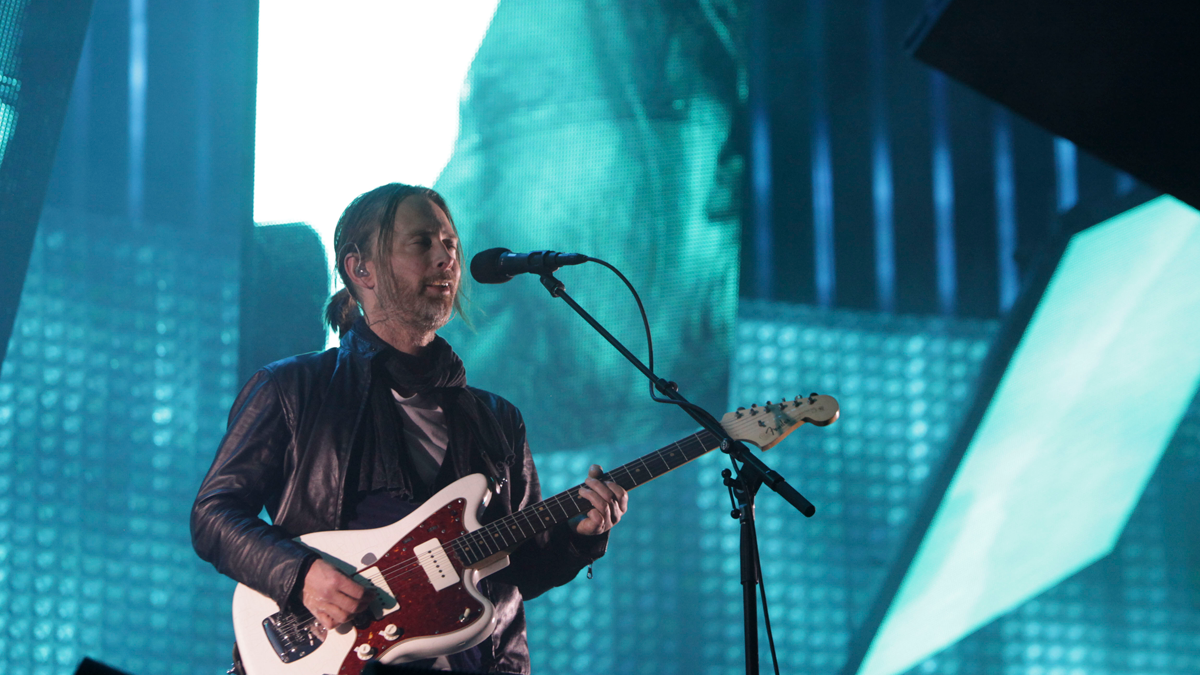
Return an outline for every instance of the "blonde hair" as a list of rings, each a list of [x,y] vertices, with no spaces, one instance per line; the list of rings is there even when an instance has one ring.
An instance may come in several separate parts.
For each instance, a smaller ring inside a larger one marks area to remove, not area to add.
[[[403,200],[414,195],[425,197],[442,209],[457,234],[457,228],[443,197],[431,188],[395,183],[390,183],[359,195],[344,210],[335,229],[334,242],[337,270],[344,287],[329,298],[325,312],[325,322],[342,337],[362,315],[359,298],[346,270],[345,260],[348,255],[355,254],[359,257],[359,264],[382,257],[381,252],[391,251],[397,209]],[[395,288],[396,284],[390,265],[378,265],[377,269],[384,287],[389,290]],[[463,311],[464,290],[461,283],[452,308],[470,325]],[[460,266],[465,257],[460,239],[456,251]]]

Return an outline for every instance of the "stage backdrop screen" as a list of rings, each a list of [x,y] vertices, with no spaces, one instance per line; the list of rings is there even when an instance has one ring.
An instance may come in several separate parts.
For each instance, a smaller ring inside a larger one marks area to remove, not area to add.
[[[1200,213],[1170,197],[1160,197],[1073,236],[1018,346],[859,671],[865,675],[891,675],[905,671],[968,634],[1050,588],[1111,552],[1200,385],[1200,351],[1195,348],[1200,326]]]
[[[388,182],[431,185],[445,196],[469,257],[484,248],[573,251],[605,259],[624,271],[641,293],[654,330],[657,373],[678,382],[685,395],[719,414],[726,399],[730,337],[737,297],[741,155],[731,138],[732,118],[744,95],[740,29],[734,20],[690,5],[522,0],[439,3],[382,0],[336,3],[265,0],[261,2],[254,216],[258,223],[307,222],[320,234],[331,262],[333,230],[340,212],[356,195]],[[498,286],[466,285],[473,328],[456,319],[443,332],[466,362],[470,383],[498,392],[521,407],[536,450],[575,449],[616,441],[633,442],[693,426],[682,412],[650,403],[641,376],[562,302],[549,296],[533,276]],[[644,359],[645,343],[634,301],[613,274],[596,264],[560,271],[568,292]]]

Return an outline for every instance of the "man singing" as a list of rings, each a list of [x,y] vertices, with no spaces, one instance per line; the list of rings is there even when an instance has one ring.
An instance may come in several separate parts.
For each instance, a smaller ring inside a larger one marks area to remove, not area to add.
[[[468,474],[483,473],[497,489],[481,521],[487,523],[542,499],[520,412],[508,400],[466,385],[465,367],[448,343],[435,334],[459,308],[462,249],[445,201],[431,189],[390,183],[357,197],[343,213],[334,233],[339,275],[346,287],[331,297],[325,317],[341,336],[340,348],[292,357],[263,367],[245,386],[232,407],[227,431],[192,509],[191,526],[195,550],[222,573],[274,599],[282,609],[306,609],[328,629],[343,624],[367,608],[368,595],[361,586],[292,538],[311,532],[382,527],[401,519],[443,487]],[[619,521],[627,507],[627,493],[615,483],[600,481],[601,468],[593,464],[580,495],[594,507],[588,513],[531,540],[511,554],[511,566],[481,581],[480,589],[496,606],[497,625],[492,635],[477,646],[426,665],[463,671],[529,673],[523,601],[567,582],[605,551],[609,529]],[[264,507],[272,524],[258,518]]]

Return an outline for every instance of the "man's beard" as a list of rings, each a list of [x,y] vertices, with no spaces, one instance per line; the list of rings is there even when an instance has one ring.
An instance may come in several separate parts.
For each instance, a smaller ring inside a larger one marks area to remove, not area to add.
[[[454,280],[450,278],[436,278],[423,280],[418,288],[406,287],[394,281],[385,284],[387,291],[379,297],[381,321],[390,321],[411,330],[422,332],[436,331],[445,325],[450,319],[457,290]],[[455,290],[448,296],[428,296],[423,293],[427,285],[436,283],[449,282]]]

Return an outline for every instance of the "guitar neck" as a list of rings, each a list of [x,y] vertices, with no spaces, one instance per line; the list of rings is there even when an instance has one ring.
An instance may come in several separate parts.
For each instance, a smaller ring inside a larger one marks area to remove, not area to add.
[[[580,484],[572,488],[495,521],[459,538],[454,546],[463,565],[469,566],[512,548],[530,538],[591,509],[591,503],[579,496]],[[632,490],[719,447],[720,440],[709,431],[701,431],[610,471],[602,479],[614,482],[626,490]]]

